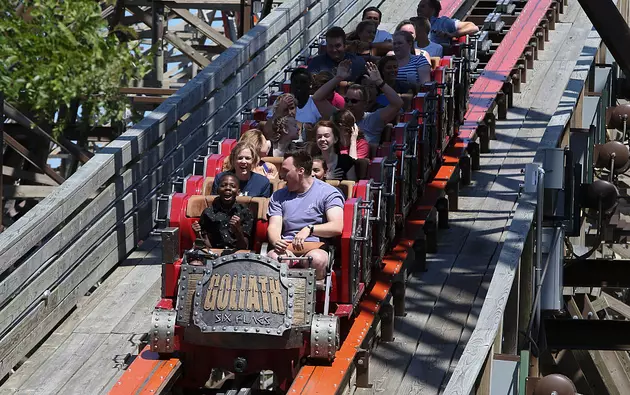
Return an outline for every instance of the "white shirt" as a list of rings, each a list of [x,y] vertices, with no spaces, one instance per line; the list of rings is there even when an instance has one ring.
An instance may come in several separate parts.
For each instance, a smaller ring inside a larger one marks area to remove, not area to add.
[[[442,45],[432,42],[430,42],[426,47],[422,48],[421,49],[427,52],[428,52],[429,56],[432,57],[442,57],[443,53],[443,49]]]
[[[373,43],[379,43],[387,41],[393,41],[393,39],[392,35],[388,32],[384,30],[377,29],[375,37],[373,41]]]
[[[315,124],[321,117],[318,109],[311,96],[310,96],[306,104],[302,108],[296,107],[296,119],[298,122]],[[267,115],[267,119],[273,119],[273,110],[274,109],[270,108]]]

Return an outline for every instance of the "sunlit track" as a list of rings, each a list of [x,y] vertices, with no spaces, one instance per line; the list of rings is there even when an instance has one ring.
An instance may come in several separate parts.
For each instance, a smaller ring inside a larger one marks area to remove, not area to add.
[[[479,154],[476,147],[469,153],[468,148],[477,138],[478,128],[484,129],[480,136],[482,152],[487,152],[489,135],[487,118],[496,102],[498,93],[505,94],[503,90],[519,59],[524,57],[525,48],[540,26],[542,18],[549,12],[556,12],[557,8],[551,9],[552,0],[535,0],[525,2],[516,20],[511,26],[480,75],[470,89],[469,102],[464,124],[460,128],[459,133],[445,151],[444,162],[428,185],[424,195],[407,220],[403,232],[410,240],[403,238],[394,250],[403,251],[411,246],[416,236],[425,231],[424,227],[440,196],[445,196],[448,185],[459,171],[468,172],[473,168],[478,168],[478,158],[472,160],[476,165],[467,162],[471,157]],[[361,329],[358,337],[352,337],[355,325],[338,354],[342,358],[335,360],[331,366],[304,367],[288,393],[311,394],[323,394],[342,393],[346,388],[350,379],[350,368],[359,350],[368,347],[364,342],[368,330],[364,322],[356,322],[357,328]],[[376,292],[383,297],[369,303],[378,306],[387,300],[388,294]],[[444,7],[446,12],[455,12],[455,4],[451,3]],[[385,282],[391,284],[397,272],[385,277]],[[470,183],[469,175],[463,174],[464,184]],[[360,310],[367,309],[367,300],[365,306],[361,303]],[[375,312],[370,318],[370,322],[374,321]],[[464,169],[460,169],[464,156]]]

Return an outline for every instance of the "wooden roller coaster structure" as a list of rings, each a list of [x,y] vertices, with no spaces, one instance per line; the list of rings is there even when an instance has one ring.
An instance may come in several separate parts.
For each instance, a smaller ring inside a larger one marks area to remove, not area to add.
[[[261,372],[272,371],[275,377],[270,389],[291,393],[339,393],[349,386],[354,375],[357,387],[367,385],[369,351],[378,337],[383,341],[392,340],[394,316],[405,314],[405,281],[408,273],[424,269],[427,254],[437,250],[437,228],[448,226],[448,210],[456,210],[460,185],[469,185],[472,171],[479,168],[479,154],[489,150],[489,140],[494,138],[494,121],[505,117],[514,92],[518,92],[547,38],[565,4],[562,0],[531,0],[499,2],[479,1],[467,18],[483,28],[477,36],[454,41],[450,55],[443,57],[432,72],[433,80],[416,95],[392,128],[391,141],[383,141],[375,157],[367,164],[367,172],[355,183],[332,183],[346,193],[343,234],[335,244],[327,276],[332,286],[326,290],[316,289],[312,269],[289,269],[286,263],[269,259],[265,256],[267,199],[242,197],[238,200],[250,206],[256,219],[254,249],[221,256],[202,253],[193,249],[194,239],[191,224],[214,199],[208,192],[213,177],[218,174],[236,140],[227,138],[209,144],[207,154],[198,157],[192,174],[174,181],[174,192],[161,198],[157,214],[163,225],[163,274],[162,297],[153,314],[148,342],[112,390],[110,394],[163,393],[173,390],[200,390],[216,372],[230,371],[215,378],[213,393],[259,389]],[[444,14],[450,17],[462,2],[454,1],[445,7]],[[236,124],[238,132],[257,125],[249,121],[246,127]],[[269,106],[276,94],[271,91],[264,98]]]

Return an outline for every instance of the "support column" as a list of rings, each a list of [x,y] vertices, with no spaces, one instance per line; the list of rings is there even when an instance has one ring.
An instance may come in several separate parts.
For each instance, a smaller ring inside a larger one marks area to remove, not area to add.
[[[241,0],[240,5],[240,22],[238,28],[238,32],[239,38],[246,34],[251,28],[252,11],[252,7],[251,0]]]
[[[164,4],[158,1],[153,1],[152,8],[152,45],[155,49],[155,53],[153,61],[153,77],[154,75],[153,83],[155,87],[161,88],[163,83],[164,61],[164,57],[162,45],[164,30]]]

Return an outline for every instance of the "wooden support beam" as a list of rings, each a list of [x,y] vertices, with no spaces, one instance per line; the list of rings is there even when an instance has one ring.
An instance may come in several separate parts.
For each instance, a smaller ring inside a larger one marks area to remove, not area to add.
[[[178,0],[174,1],[161,1],[164,5],[170,8],[203,9],[208,9],[224,11],[238,11],[240,4],[240,0]],[[142,7],[149,7],[153,5],[153,0],[124,0],[127,7],[133,6]]]
[[[23,170],[8,166],[2,166],[2,175],[18,179],[22,179],[46,185],[54,186],[59,185],[48,176],[40,173],[32,172]],[[1,176],[0,179],[0,187],[1,185]],[[0,157],[2,155],[0,151]]]
[[[238,27],[239,31],[239,37],[241,37],[247,33],[251,29],[252,25],[252,5],[251,0],[240,0],[240,22]]]
[[[4,100],[3,107],[5,115],[16,121],[25,128],[40,137],[44,138],[53,142],[61,147],[65,150],[70,153],[83,163],[86,163],[94,154],[85,151],[73,143],[62,136],[56,138],[44,130],[23,114],[9,103]]]
[[[606,381],[608,387],[620,394],[630,394],[630,379],[628,371],[630,364],[630,359],[626,351],[597,351],[598,357],[595,362],[599,369],[607,374],[601,374]],[[592,305],[588,295],[584,293],[584,304],[582,312],[582,317],[589,317],[593,320],[598,320],[599,318],[595,310]]]
[[[603,292],[598,300],[602,300],[605,302],[605,306],[610,308],[619,314],[624,316],[626,319],[630,319],[630,306],[620,301],[608,293]],[[599,305],[599,303],[593,303],[593,305]],[[596,309],[597,311],[601,309]]]
[[[172,33],[166,32],[163,37],[179,50],[190,58],[194,62],[200,66],[205,67],[210,64],[210,61],[198,51],[194,50],[194,48]],[[128,10],[140,17],[143,23],[152,28],[153,24],[152,17],[136,6],[129,6]]]
[[[171,95],[177,92],[177,89],[154,88],[146,87],[123,87],[119,89],[122,94],[145,95]]]
[[[196,16],[186,9],[180,8],[172,8],[173,12],[192,25],[200,32],[205,36],[220,46],[225,49],[230,47],[232,45],[232,41],[216,30],[214,29],[205,22]]]
[[[54,171],[46,163],[42,166],[40,165],[38,160],[31,154],[29,150],[12,137],[5,132],[3,132],[4,139],[7,144],[12,148],[21,156],[38,169],[47,175],[56,182],[60,185],[66,180]]]
[[[7,199],[41,199],[46,197],[57,187],[53,186],[25,185],[4,185],[2,189],[3,196]]]

